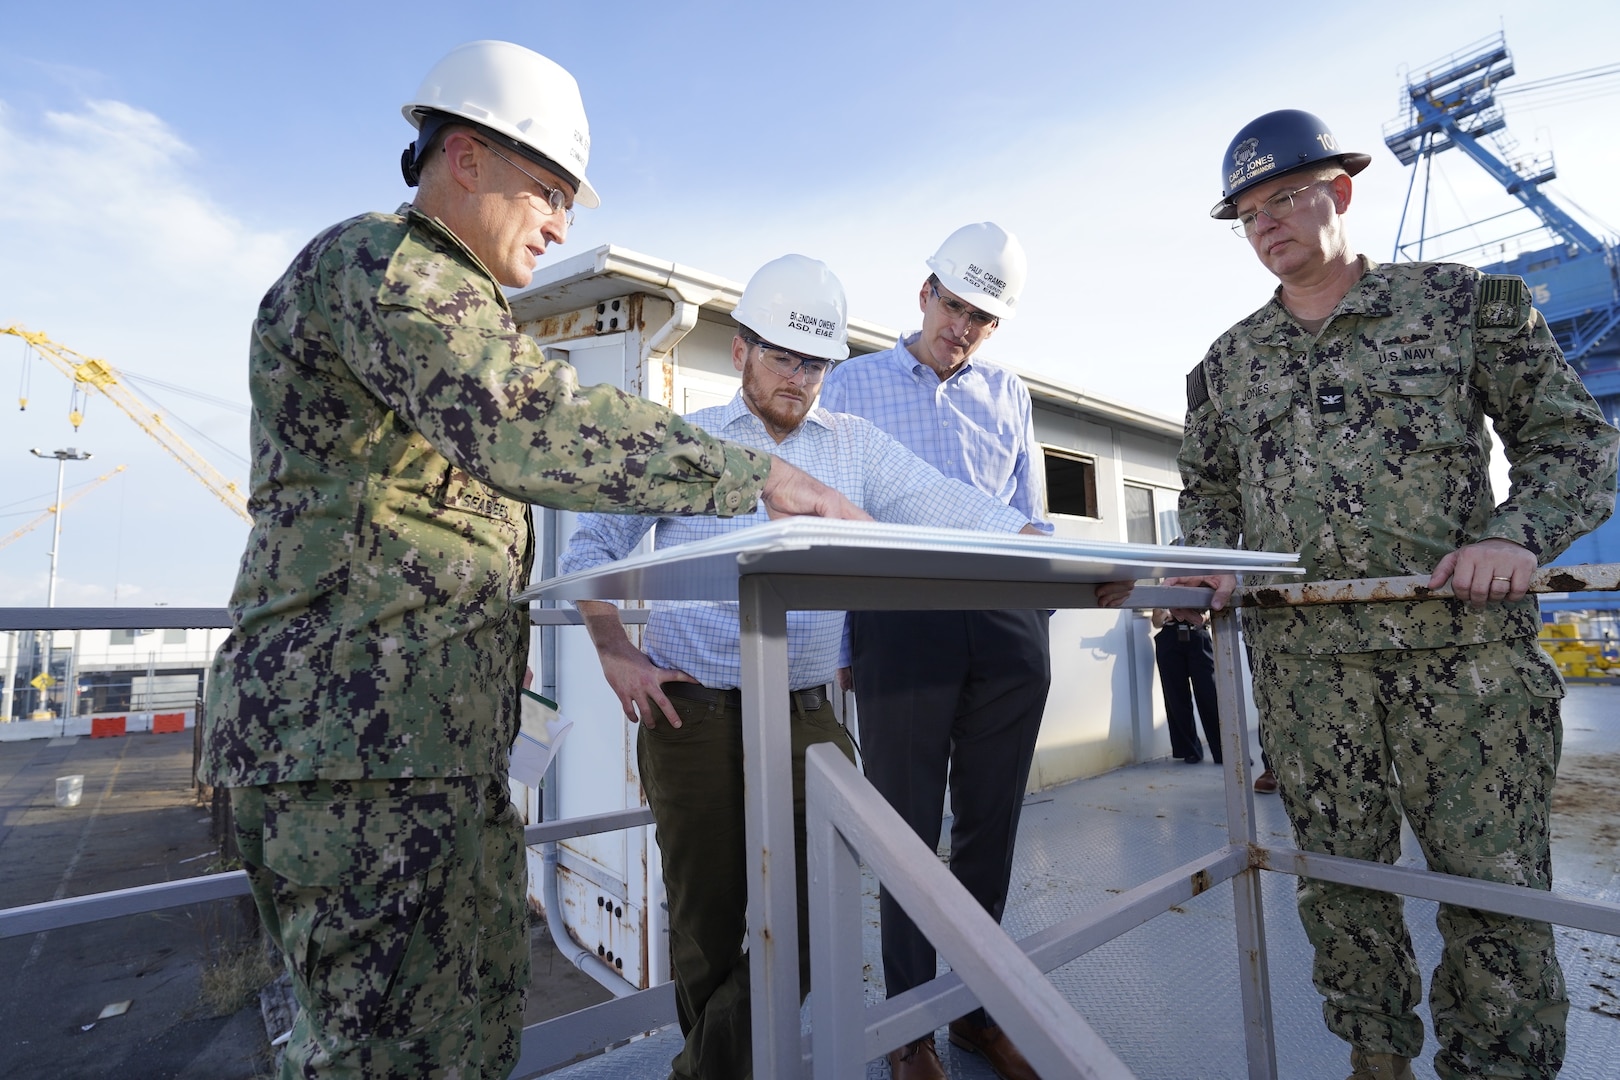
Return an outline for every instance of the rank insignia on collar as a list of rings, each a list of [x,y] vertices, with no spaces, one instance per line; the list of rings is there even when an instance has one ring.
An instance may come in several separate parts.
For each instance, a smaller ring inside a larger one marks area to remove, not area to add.
[[[1340,413],[1345,412],[1345,394],[1342,386],[1323,387],[1316,395],[1319,414]]]

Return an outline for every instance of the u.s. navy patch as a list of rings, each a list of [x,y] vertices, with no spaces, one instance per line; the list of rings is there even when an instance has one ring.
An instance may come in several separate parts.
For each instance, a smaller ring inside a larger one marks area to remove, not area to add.
[[[1208,389],[1204,363],[1200,362],[1186,377],[1188,404],[1187,408],[1189,412],[1195,411],[1210,400],[1210,394]]]
[[[1511,328],[1522,324],[1528,317],[1526,288],[1522,278],[1510,275],[1486,275],[1481,278],[1475,326],[1483,328]]]

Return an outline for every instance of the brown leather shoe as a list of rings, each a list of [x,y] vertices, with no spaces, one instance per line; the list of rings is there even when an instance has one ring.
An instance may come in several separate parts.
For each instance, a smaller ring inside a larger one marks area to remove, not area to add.
[[[1278,789],[1278,782],[1272,770],[1266,768],[1253,782],[1253,791],[1260,793],[1276,793]]]
[[[938,1055],[933,1036],[929,1035],[887,1054],[893,1080],[948,1080]]]
[[[1040,1080],[1028,1061],[997,1025],[978,1026],[965,1019],[957,1019],[949,1024],[949,1039],[952,1044],[970,1052],[982,1055],[996,1074],[1004,1080]]]

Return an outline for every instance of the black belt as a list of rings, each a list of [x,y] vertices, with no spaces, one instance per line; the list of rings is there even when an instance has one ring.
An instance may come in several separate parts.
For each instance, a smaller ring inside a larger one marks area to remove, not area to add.
[[[722,705],[740,709],[742,697],[740,689],[714,689],[700,684],[676,681],[661,684],[666,696],[711,704]],[[796,704],[804,711],[816,711],[827,704],[826,685],[792,690],[789,694],[790,702]]]

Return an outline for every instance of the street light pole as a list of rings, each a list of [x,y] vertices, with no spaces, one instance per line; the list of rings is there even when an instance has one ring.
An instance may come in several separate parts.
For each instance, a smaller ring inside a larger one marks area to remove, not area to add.
[[[33,455],[42,459],[55,458],[58,462],[58,475],[54,508],[53,541],[50,553],[50,573],[48,587],[47,607],[54,607],[55,603],[64,485],[65,463],[70,460],[75,461],[89,460],[93,455],[89,452],[81,452],[72,447],[46,454],[38,449],[30,449]]]
[[[64,450],[60,449],[50,453],[45,453],[36,448],[29,451],[35,456],[41,458],[55,458],[58,462],[58,472],[55,502],[53,506],[53,540],[50,555],[50,572],[48,586],[47,607],[54,608],[55,604],[64,488],[65,464],[69,461],[82,461],[90,459],[93,455],[70,447]],[[47,646],[43,669],[48,678],[54,657],[55,631],[47,631]],[[48,688],[43,690],[41,704],[47,704],[49,699]],[[63,712],[65,716],[68,694],[64,687],[63,700]]]

